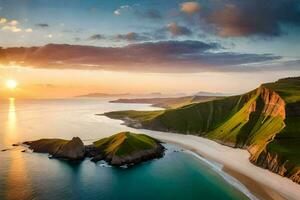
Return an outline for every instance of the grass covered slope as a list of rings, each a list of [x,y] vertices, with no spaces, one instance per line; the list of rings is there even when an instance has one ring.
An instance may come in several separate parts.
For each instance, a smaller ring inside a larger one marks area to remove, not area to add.
[[[125,120],[130,125],[134,124],[135,127],[142,127],[155,130],[175,132],[185,134],[194,134],[208,138],[229,146],[241,148],[247,148],[251,155],[250,161],[274,172],[290,178],[299,183],[300,181],[300,86],[300,77],[283,79],[276,82],[264,84],[258,88],[248,93],[242,95],[234,96],[202,103],[197,103],[184,106],[179,108],[162,111],[148,112],[136,112],[132,111],[108,113],[107,116]]]
[[[94,149],[97,152],[98,156],[95,156],[93,160],[95,161],[100,160],[105,160],[112,165],[116,165],[118,166],[126,164],[135,164],[145,160],[148,160],[157,157],[161,157],[164,151],[164,147],[160,143],[160,142],[153,138],[149,136],[142,134],[137,134],[129,132],[122,132],[111,136],[97,141],[93,143]]]
[[[162,157],[164,153],[164,148],[161,144],[161,142],[149,136],[142,134],[137,134],[129,132],[121,132],[106,138],[101,139],[97,141],[93,142],[93,144],[85,146],[80,138],[76,137],[72,138],[72,140],[54,139],[40,139],[40,140],[24,142],[31,149],[35,152],[44,153],[48,153],[54,158],[61,158],[69,160],[81,160],[87,157],[92,158],[92,161],[106,160],[110,164],[116,166],[121,166],[127,164],[132,165],[140,163],[140,162],[156,158]]]
[[[147,98],[127,99],[120,99],[111,101],[109,102],[116,103],[141,103],[152,104],[152,106],[157,107],[165,108],[169,109],[172,108],[176,108],[193,103],[197,103],[211,101],[211,100],[223,98],[224,97],[214,96],[185,96],[183,97],[160,98]]]
[[[42,153],[46,153],[53,154],[58,151],[58,149],[69,142],[68,140],[58,139],[42,139],[34,141],[26,142],[23,144],[29,145],[30,148],[35,152]]]

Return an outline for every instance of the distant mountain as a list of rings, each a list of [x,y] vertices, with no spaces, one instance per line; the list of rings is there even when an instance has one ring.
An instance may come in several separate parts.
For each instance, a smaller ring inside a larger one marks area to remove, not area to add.
[[[141,94],[122,93],[117,94],[111,93],[99,93],[95,92],[97,93],[91,93],[75,96],[76,97],[121,97],[130,96],[132,98],[166,98],[170,96],[170,97],[174,97],[174,98],[178,96],[177,94],[165,94],[158,92],[147,93]]]
[[[219,93],[215,92],[217,93],[211,92],[199,91],[201,92],[199,92],[193,95],[198,96],[229,96],[223,93]]]
[[[74,97],[115,97],[128,96],[131,94],[129,93],[114,94],[102,93],[88,93],[90,94],[86,94],[77,96]]]
[[[248,150],[250,154],[250,161],[255,164],[276,173],[289,178],[300,184],[300,77],[282,79],[273,83],[263,84],[258,88],[245,94],[223,98],[202,103],[197,103],[184,106],[179,108],[160,111],[125,111],[105,113],[108,117],[125,120],[130,119],[129,124],[136,127],[141,127],[149,129],[187,134],[192,134],[208,138],[225,145],[237,148],[243,148]]]
[[[149,98],[137,98],[127,99],[123,98],[111,101],[109,102],[116,103],[137,103],[148,104],[152,104],[153,107],[170,108],[177,108],[188,104],[195,103],[210,101],[222,97],[208,96],[186,96],[182,97],[169,97]]]

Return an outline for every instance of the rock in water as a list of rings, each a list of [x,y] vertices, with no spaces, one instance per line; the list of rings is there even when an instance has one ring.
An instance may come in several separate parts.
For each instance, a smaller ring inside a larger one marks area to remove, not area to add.
[[[88,156],[93,157],[93,161],[105,160],[110,164],[116,166],[129,165],[133,165],[149,160],[162,157],[164,153],[165,148],[161,145],[159,141],[146,135],[142,134],[137,134],[129,132],[122,132],[111,136],[97,141],[90,145],[87,151]]]
[[[111,136],[94,142],[93,144],[85,146],[82,141],[79,137],[75,137],[71,140],[55,139],[42,139],[35,141],[27,142],[23,143],[27,145],[35,152],[42,153],[47,153],[51,155],[50,159],[51,158],[61,158],[71,160],[80,160],[86,157],[90,157],[94,161],[105,160],[110,164],[115,166],[130,165],[134,165],[151,159],[163,157],[165,148],[162,146],[161,142],[149,136],[142,134],[138,134],[127,132],[122,132]]]
[[[30,149],[31,149],[35,152],[42,153],[47,153],[51,155],[55,158],[62,158],[70,160],[79,160],[84,158],[85,154],[85,148],[83,143],[80,138],[76,137],[75,136],[72,140],[52,139],[42,139],[35,141],[25,142],[24,144],[28,145]]]
[[[73,137],[72,140],[61,146],[58,150],[58,151],[53,154],[53,157],[58,158],[64,158],[72,160],[79,160],[84,158],[85,153],[85,149],[84,145],[82,141],[79,137]]]

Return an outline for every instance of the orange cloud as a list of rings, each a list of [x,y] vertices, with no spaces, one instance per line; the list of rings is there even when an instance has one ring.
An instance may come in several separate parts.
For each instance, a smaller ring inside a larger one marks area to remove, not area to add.
[[[181,9],[181,11],[188,14],[192,14],[196,13],[200,10],[200,6],[198,2],[186,2],[184,3],[183,3],[180,5]]]

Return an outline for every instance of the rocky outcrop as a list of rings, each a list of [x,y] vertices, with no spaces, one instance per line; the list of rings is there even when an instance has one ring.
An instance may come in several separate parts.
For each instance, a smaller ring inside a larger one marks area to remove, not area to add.
[[[300,184],[300,167],[294,159],[289,159],[288,154],[293,153],[295,158],[298,151],[297,147],[299,139],[299,130],[295,123],[300,117],[300,103],[296,102],[287,104],[285,102],[276,92],[269,90],[265,88],[262,88],[261,96],[264,100],[266,102],[263,111],[268,115],[275,117],[281,117],[283,121],[284,126],[276,132],[274,132],[273,136],[265,143],[262,149],[257,149],[252,147],[247,149],[251,155],[250,160],[252,163],[263,168],[267,169],[284,177],[286,177],[299,184]],[[280,151],[278,152],[274,146],[280,149],[284,149],[284,152]],[[271,144],[272,148],[269,148]]]
[[[56,139],[43,139],[35,141],[28,142],[24,142],[24,144],[28,145],[30,149],[31,149],[35,152],[42,153],[46,153],[50,154],[53,158],[61,158],[71,160],[79,160],[84,158],[85,154],[85,148],[83,143],[80,138],[76,137],[69,141],[68,140]]]
[[[250,157],[250,161],[254,164],[261,167],[269,170],[284,177],[286,177],[299,184],[300,182],[300,168],[295,165],[296,164],[291,163],[287,160],[279,156],[277,155],[279,154],[269,152],[265,149],[258,157],[259,158],[255,159],[252,157]]]
[[[103,157],[102,159],[114,166],[131,165],[133,165],[146,161],[156,158],[159,158],[163,156],[164,154],[164,148],[161,144],[157,144],[154,148],[147,150],[142,150],[134,152],[129,155],[123,156],[119,156],[112,154],[108,154],[108,155]]]
[[[279,116],[283,119],[285,119],[286,115],[285,110],[285,102],[276,92],[265,87],[261,87],[258,89],[262,91],[260,91],[260,96],[264,102],[264,107],[262,113],[263,113],[267,116],[271,116],[274,117]]]
[[[76,160],[83,159],[85,154],[85,149],[84,145],[82,141],[79,137],[73,137],[72,140],[61,146],[53,155],[53,157],[58,158],[66,158],[72,160]]]
[[[142,134],[136,134],[127,132],[123,132],[112,136],[98,141],[100,141],[101,145],[98,145],[97,141],[93,144],[84,146],[83,141],[78,137],[74,137],[71,141],[59,139],[43,139],[35,141],[23,142],[31,148],[35,152],[42,153],[46,153],[50,154],[54,158],[60,158],[70,160],[80,160],[86,157],[92,158],[91,160],[95,162],[103,160],[114,166],[133,165],[149,160],[162,157],[165,149],[158,140]]]

